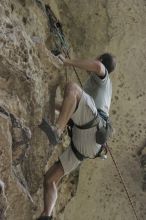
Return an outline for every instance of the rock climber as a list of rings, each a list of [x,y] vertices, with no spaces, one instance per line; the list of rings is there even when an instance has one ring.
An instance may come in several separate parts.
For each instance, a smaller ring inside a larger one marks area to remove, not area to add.
[[[72,59],[67,59],[62,55],[58,55],[58,57],[61,61],[64,66],[72,67],[72,66],[88,71],[89,77],[84,86],[82,90],[76,83],[72,82],[67,83],[64,94],[64,97],[59,116],[54,126],[51,125],[43,121],[40,127],[47,135],[51,144],[55,145],[61,142],[61,136],[70,118],[74,124],[72,128],[72,141],[73,147],[70,145],[63,153],[50,169],[46,173],[44,177],[44,209],[41,215],[38,220],[52,220],[52,212],[56,202],[57,198],[57,187],[60,181],[63,176],[68,174],[76,168],[77,168],[83,159],[82,156],[85,157],[93,158],[97,155],[101,148],[101,144],[98,143],[96,139],[96,135],[97,127],[92,125],[89,129],[81,129],[77,126],[81,126],[87,124],[95,118],[99,128],[102,128],[105,124],[105,118],[107,119],[109,116],[109,111],[111,102],[112,92],[112,84],[109,75],[112,71],[113,72],[116,66],[116,61],[115,56],[109,53],[104,53],[96,58],[88,60]]]

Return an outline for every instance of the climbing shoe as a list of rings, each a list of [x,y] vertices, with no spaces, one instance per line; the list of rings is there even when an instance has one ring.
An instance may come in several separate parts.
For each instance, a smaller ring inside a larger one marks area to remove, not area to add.
[[[53,220],[51,216],[42,216],[37,219],[38,220]]]
[[[44,131],[48,138],[51,144],[55,146],[56,145],[60,143],[61,141],[61,139],[59,135],[58,136],[57,128],[51,125],[44,119],[42,119],[42,121],[40,125],[39,124],[39,128],[43,131]]]

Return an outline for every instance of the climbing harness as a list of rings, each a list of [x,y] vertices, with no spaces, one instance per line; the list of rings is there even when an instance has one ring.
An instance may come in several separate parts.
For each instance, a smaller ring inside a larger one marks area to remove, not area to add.
[[[64,35],[61,24],[54,14],[49,5],[45,5],[45,8],[43,7],[41,2],[40,0],[36,0],[37,3],[42,10],[43,8],[44,13],[47,15],[48,19],[48,25],[52,34],[55,36],[54,40],[56,47],[55,51],[53,51],[55,55],[56,52],[57,54],[57,51],[64,52],[65,55],[70,59],[69,51],[67,42]],[[130,204],[132,208],[136,220],[139,220],[135,209],[133,203],[131,199],[127,188],[123,178],[121,174],[117,164],[109,147],[107,143],[105,143],[101,149],[101,153],[100,150],[97,156],[99,156],[102,152],[102,150],[104,149],[106,153],[109,151],[111,157],[117,171],[123,185],[127,196]],[[74,149],[74,145],[72,145],[72,149],[75,154],[80,161],[81,159],[81,161],[86,158],[84,155],[80,154],[81,153],[77,151],[76,146]],[[78,74],[74,66],[72,66],[76,76],[82,88],[82,83]],[[72,127],[71,129],[68,125],[68,130],[69,136],[72,135]]]
[[[95,127],[96,127],[96,143],[102,145],[104,145],[108,140],[110,138],[113,131],[111,122],[109,118],[105,112],[101,109],[97,109],[97,115],[95,115],[93,119],[87,123],[83,125],[76,125],[75,123],[75,125],[78,129],[82,129],[84,130],[89,129]],[[102,126],[99,126],[100,121],[102,124]]]
[[[99,152],[92,158],[91,158],[88,156],[86,156],[80,153],[74,144],[72,138],[72,129],[74,126],[79,127],[79,126],[75,124],[72,120],[73,119],[70,119],[67,125],[68,136],[70,137],[71,143],[70,142],[72,150],[75,155],[79,161],[83,161],[85,159],[94,159],[98,157],[100,157],[102,159],[106,159],[107,151],[107,147],[106,143],[101,145]],[[94,119],[85,125],[89,124],[88,125],[92,123],[92,121],[94,121]]]

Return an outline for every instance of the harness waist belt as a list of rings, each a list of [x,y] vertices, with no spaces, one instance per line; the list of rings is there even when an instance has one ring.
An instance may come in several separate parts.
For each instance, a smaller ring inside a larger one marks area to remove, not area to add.
[[[107,151],[106,144],[101,146],[100,150],[99,151],[95,156],[94,158],[91,158],[80,153],[75,146],[71,138],[71,148],[73,152],[79,161],[83,161],[83,160],[88,158],[89,159],[94,159],[101,156],[102,151],[104,150],[105,152],[106,155],[107,153]]]

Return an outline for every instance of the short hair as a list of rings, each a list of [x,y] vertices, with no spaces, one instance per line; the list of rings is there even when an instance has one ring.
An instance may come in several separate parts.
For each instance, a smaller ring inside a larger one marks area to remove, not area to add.
[[[116,60],[115,56],[111,55],[113,54],[107,53],[103,53],[105,54],[100,55],[98,59],[99,59],[108,71],[109,74],[110,72],[111,74],[112,70],[113,72],[116,66]]]

